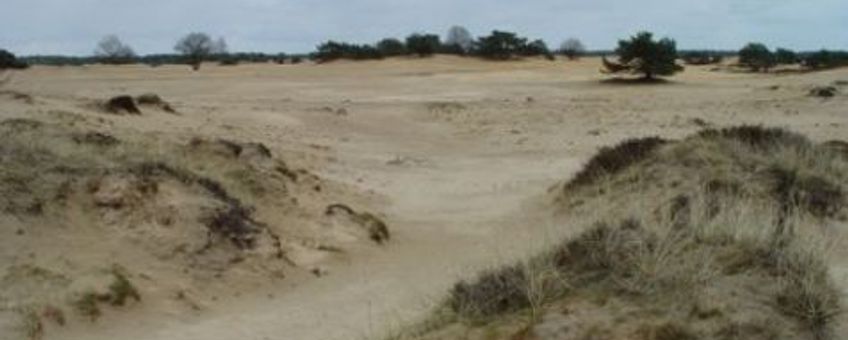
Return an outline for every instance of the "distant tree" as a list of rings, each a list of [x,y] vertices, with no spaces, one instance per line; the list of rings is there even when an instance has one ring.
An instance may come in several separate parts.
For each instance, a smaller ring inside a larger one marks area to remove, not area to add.
[[[776,59],[774,54],[762,43],[750,43],[739,51],[739,63],[750,68],[751,70],[756,72],[763,71],[767,71],[771,68],[776,65]]]
[[[131,47],[124,43],[115,35],[109,35],[100,40],[95,51],[95,55],[102,63],[111,64],[125,64],[134,62],[136,58],[136,55],[134,51]]]
[[[844,66],[848,66],[848,52],[822,50],[817,52],[807,54],[801,58],[802,63],[805,67],[816,70],[821,69],[826,69]]]
[[[377,50],[384,56],[390,57],[391,56],[396,56],[405,55],[407,52],[406,45],[401,41],[397,39],[393,38],[387,38],[378,42],[376,46]]]
[[[383,55],[375,47],[368,45],[361,45],[337,42],[335,41],[328,41],[318,46],[317,51],[313,53],[311,57],[319,63],[327,62],[339,59],[351,59],[355,60],[376,59],[383,58]]]
[[[575,60],[583,56],[586,52],[586,48],[580,40],[576,38],[569,38],[563,42],[560,46],[560,50],[559,52],[571,60]]]
[[[543,56],[549,60],[555,60],[554,54],[550,50],[545,42],[540,39],[538,39],[526,44],[519,49],[519,54],[523,56]]]
[[[0,72],[10,69],[26,69],[29,65],[19,59],[12,53],[4,49],[0,49]]]
[[[416,34],[409,35],[406,39],[406,47],[409,52],[416,54],[421,57],[430,56],[437,52],[441,44],[439,36],[431,34]]]
[[[619,59],[618,63],[609,62],[605,57],[603,60],[607,73],[619,73],[624,72],[642,74],[644,79],[653,79],[657,76],[670,76],[684,69],[676,63],[677,56],[676,42],[666,37],[656,42],[653,38],[653,34],[649,32],[641,32],[627,40],[620,40],[616,52]]]
[[[219,37],[218,39],[213,42],[212,48],[210,52],[211,54],[221,56],[225,55],[229,53],[228,46],[228,45],[224,37]]]
[[[799,59],[797,53],[791,50],[783,48],[778,48],[775,52],[775,60],[777,64],[782,64],[787,65],[799,63]]]
[[[527,38],[518,37],[515,33],[495,30],[488,36],[480,37],[475,46],[475,53],[484,58],[500,60],[508,60],[520,54],[525,50],[527,43]]]
[[[720,53],[713,51],[708,51],[705,50],[701,51],[689,51],[680,53],[680,58],[688,65],[704,65],[717,64],[722,62],[724,58]]]
[[[461,51],[464,53],[468,53],[473,47],[474,43],[474,39],[469,31],[465,27],[459,26],[452,26],[448,31],[444,44],[447,46],[451,46],[456,47],[457,51]]]
[[[201,63],[209,57],[213,52],[215,48],[215,44],[208,34],[194,32],[196,33],[191,33],[180,39],[175,46],[174,49],[183,55],[195,71],[199,70]]]

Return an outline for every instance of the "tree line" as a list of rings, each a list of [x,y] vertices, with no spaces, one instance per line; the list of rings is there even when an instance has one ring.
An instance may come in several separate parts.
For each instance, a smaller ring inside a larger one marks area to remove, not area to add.
[[[541,56],[553,60],[557,54],[570,59],[577,59],[585,55],[618,55],[618,63],[603,58],[604,71],[610,73],[630,72],[643,74],[647,78],[672,74],[682,69],[675,61],[680,60],[689,65],[702,65],[720,63],[728,56],[739,56],[739,64],[755,72],[766,72],[778,65],[798,65],[806,69],[815,70],[848,66],[848,52],[823,50],[814,52],[796,52],[782,47],[773,51],[761,43],[749,43],[738,51],[678,51],[674,40],[665,38],[655,41],[650,32],[641,32],[629,39],[621,40],[616,51],[588,51],[585,45],[577,38],[566,39],[557,49],[551,50],[542,39],[531,40],[512,32],[496,30],[487,35],[476,38],[463,26],[452,26],[443,39],[438,34],[414,33],[404,39],[390,38],[383,39],[373,44],[358,44],[334,41],[329,41],[319,44],[314,52],[305,55],[229,52],[227,42],[222,36],[214,40],[209,34],[196,32],[185,35],[176,42],[173,54],[137,55],[134,49],[114,35],[107,36],[99,41],[92,56],[84,57],[52,56],[34,56],[18,58],[8,51],[0,49],[0,69],[26,68],[29,64],[63,65],[79,65],[96,63],[115,64],[141,63],[156,66],[164,64],[187,64],[197,71],[203,62],[217,62],[223,65],[235,65],[242,62],[300,63],[307,58],[319,63],[342,59],[365,60],[401,56],[427,57],[436,54],[448,54],[483,58],[489,60],[508,60],[525,57]]]

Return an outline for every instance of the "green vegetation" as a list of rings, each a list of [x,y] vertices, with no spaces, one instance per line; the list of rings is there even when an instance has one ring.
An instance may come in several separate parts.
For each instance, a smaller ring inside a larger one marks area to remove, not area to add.
[[[762,71],[766,72],[777,64],[776,56],[763,44],[759,43],[750,43],[739,51],[739,62],[740,64],[749,68],[754,72],[758,72]]]
[[[422,57],[431,56],[437,52],[441,45],[440,39],[438,35],[430,34],[420,34],[416,33],[406,37],[406,47],[409,53]]]
[[[619,45],[615,52],[619,59],[618,63],[613,63],[604,59],[604,63],[607,73],[621,73],[642,74],[644,80],[652,80],[658,76],[670,76],[683,70],[683,67],[676,64],[677,55],[676,42],[666,37],[656,42],[653,38],[653,34],[649,32],[641,32],[627,40],[619,40]]]
[[[4,49],[0,49],[0,70],[9,69],[24,69],[29,66],[26,62],[19,59],[12,53]]]

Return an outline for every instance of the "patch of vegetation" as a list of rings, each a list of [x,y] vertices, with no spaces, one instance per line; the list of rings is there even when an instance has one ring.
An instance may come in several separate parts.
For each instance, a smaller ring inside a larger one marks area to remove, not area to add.
[[[416,33],[406,37],[406,47],[409,52],[420,57],[426,57],[435,54],[439,49],[441,45],[440,37],[438,35],[430,34],[420,34]]]
[[[99,306],[100,295],[94,291],[86,291],[78,298],[72,304],[79,314],[90,319],[91,321],[95,321],[103,314]]]
[[[104,109],[108,112],[116,114],[128,113],[129,114],[139,115],[142,113],[138,107],[134,98],[130,96],[126,95],[122,95],[111,98],[103,104]]]
[[[742,125],[733,127],[718,129],[706,129],[699,132],[698,136],[702,138],[713,139],[734,140],[759,151],[765,151],[772,150],[778,147],[783,147],[810,148],[812,145],[808,138],[781,128],[767,127],[751,125]]]
[[[114,268],[112,272],[113,277],[113,281],[108,288],[109,289],[108,298],[108,302],[114,306],[124,306],[128,298],[131,298],[137,302],[141,301],[141,295],[137,289],[129,280],[124,272],[118,268]]]
[[[620,40],[617,48],[615,52],[619,59],[617,63],[611,62],[604,58],[605,72],[612,74],[619,73],[642,74],[644,79],[652,79],[658,76],[671,76],[678,72],[683,71],[683,67],[676,63],[677,55],[676,42],[669,38],[664,38],[658,41],[653,40],[653,34],[649,32],[641,32],[627,40]]]
[[[774,54],[762,43],[750,43],[739,51],[739,62],[740,64],[749,68],[755,72],[763,71],[766,72],[777,64],[777,60]]]
[[[649,157],[657,149],[661,146],[667,143],[667,141],[658,137],[645,137],[647,138],[629,139],[613,147],[604,147],[594,156],[589,161],[565,186],[566,189],[572,189],[593,184],[600,178],[618,173],[635,164]]]
[[[708,51],[689,51],[680,53],[680,56],[687,65],[705,65],[718,64],[722,63],[724,59],[724,55],[716,52]]]
[[[29,66],[25,61],[18,59],[15,55],[8,51],[0,48],[0,70],[11,69],[25,69],[29,67]]]
[[[120,140],[113,136],[105,133],[91,131],[86,133],[76,134],[72,135],[72,139],[75,143],[80,144],[87,144],[107,147],[116,145],[120,143]]]
[[[464,319],[479,320],[502,314],[519,310],[529,307],[531,303],[527,293],[528,279],[525,268],[519,264],[498,269],[484,272],[473,282],[462,281],[453,286],[449,294],[448,303],[450,308]]]
[[[553,55],[543,41],[539,40],[528,42],[528,38],[520,37],[515,33],[495,30],[489,36],[480,37],[474,45],[473,54],[487,59],[498,60],[507,60],[522,56],[545,56],[553,58]]]

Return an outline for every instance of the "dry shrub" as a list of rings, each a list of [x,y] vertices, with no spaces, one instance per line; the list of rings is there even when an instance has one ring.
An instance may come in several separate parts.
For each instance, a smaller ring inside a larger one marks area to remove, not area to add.
[[[809,96],[813,97],[824,98],[831,98],[836,96],[839,91],[835,86],[819,86],[812,88],[809,92]]]
[[[88,132],[86,133],[76,134],[72,135],[72,140],[78,144],[87,144],[99,146],[113,146],[119,144],[120,142],[117,138],[111,135],[99,132]]]
[[[768,151],[773,150],[779,147],[792,147],[807,148],[812,145],[808,138],[781,128],[769,128],[761,126],[745,125],[719,129],[707,129],[699,132],[698,136],[707,139],[714,139],[734,140],[739,142],[758,151]]]
[[[671,321],[667,321],[659,324],[646,324],[641,326],[636,333],[636,338],[642,340],[695,340],[700,337],[685,324]]]
[[[531,306],[531,301],[527,293],[529,282],[524,265],[514,265],[484,272],[473,282],[462,281],[454,285],[450,292],[448,306],[456,313],[467,320],[481,320],[506,313],[520,310]]]
[[[136,100],[139,105],[144,105],[157,107],[162,110],[171,113],[176,113],[176,111],[171,105],[156,94],[152,93],[144,94],[137,97]]]
[[[371,240],[378,244],[382,244],[390,240],[390,234],[388,226],[384,221],[373,214],[368,212],[358,212],[344,204],[331,204],[325,210],[325,215],[330,216],[343,214],[347,216],[355,223],[367,231]]]
[[[103,105],[104,109],[110,113],[119,114],[125,113],[130,114],[140,115],[142,113],[138,107],[134,98],[130,96],[124,95],[111,98],[105,103]]]
[[[768,171],[774,181],[773,192],[778,202],[781,214],[780,218],[785,219],[797,207],[819,218],[832,217],[845,205],[845,195],[840,187],[821,177],[801,174],[796,170],[791,170],[775,166]]]
[[[596,183],[601,178],[619,173],[631,166],[644,160],[653,154],[656,149],[668,142],[658,137],[645,137],[647,138],[629,139],[613,147],[604,147],[594,156],[588,162],[565,187],[567,190]]]

